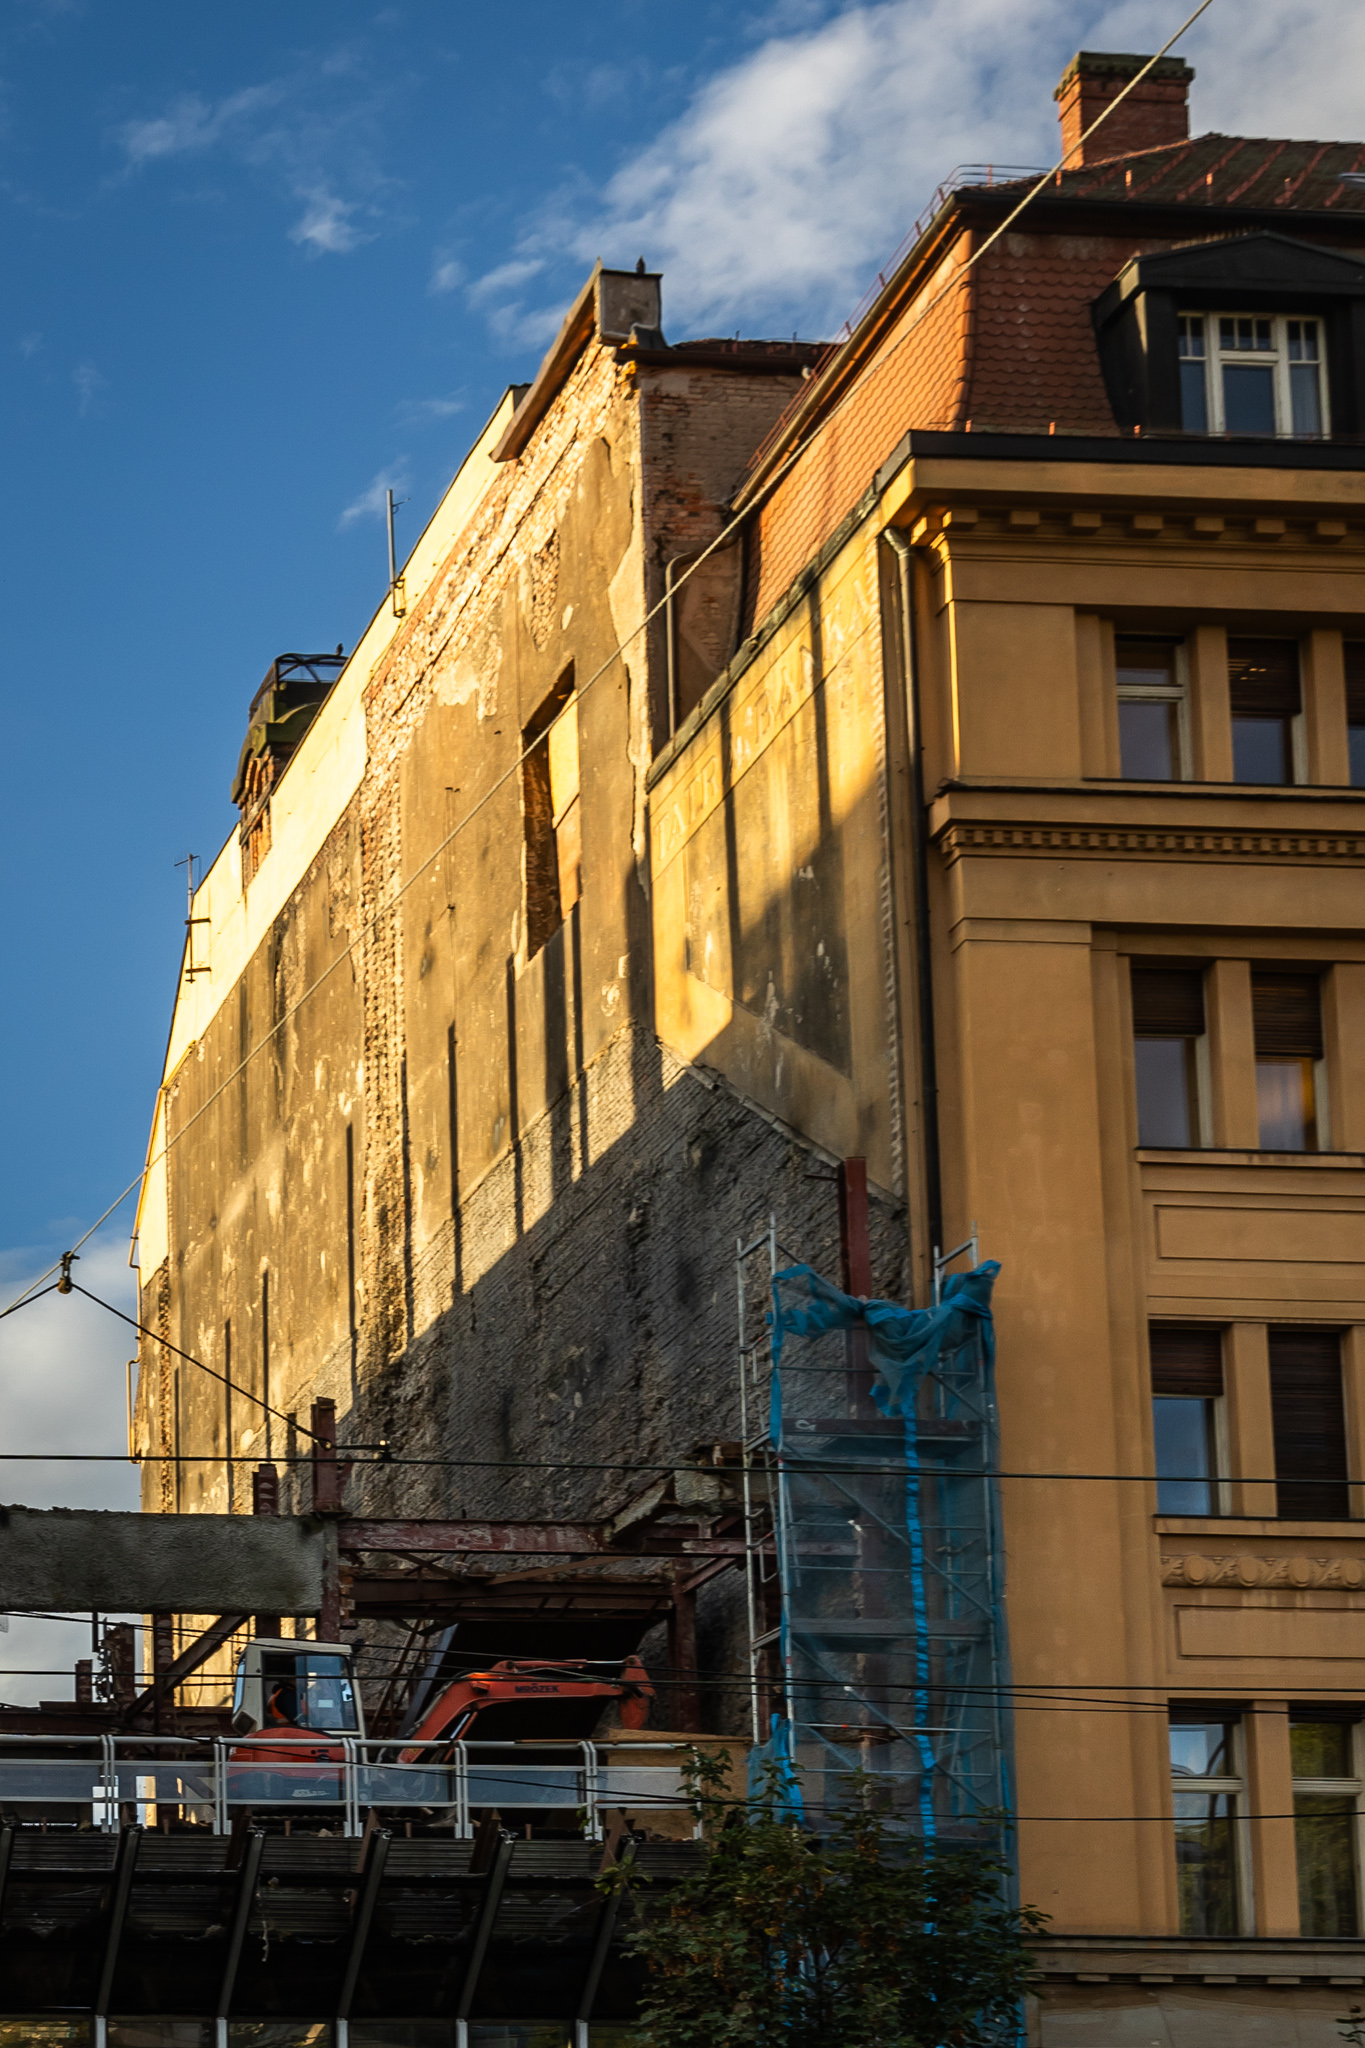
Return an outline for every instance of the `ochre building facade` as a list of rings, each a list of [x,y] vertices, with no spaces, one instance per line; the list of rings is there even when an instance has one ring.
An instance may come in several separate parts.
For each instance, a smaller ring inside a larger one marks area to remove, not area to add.
[[[1365,1664],[1365,492],[1365,147],[1187,136],[1188,68],[1169,61],[1124,106],[1116,156],[1079,134],[1140,60],[1082,54],[1058,88],[1069,165],[989,247],[1024,187],[949,190],[838,350],[664,342],[654,280],[600,272],[530,387],[507,398],[384,608],[268,788],[269,850],[233,839],[198,892],[200,974],[181,984],[139,1227],[145,1323],[293,1414],[331,1394],[348,1441],[504,1465],[366,1475],[367,1505],[518,1514],[610,1504],[611,1477],[575,1469],[733,1436],[733,1243],[775,1211],[785,1244],[838,1276],[832,1162],[867,1160],[875,1292],[926,1303],[934,1248],[969,1236],[1002,1264],[996,1306],[1021,1896],[1050,1914],[1031,2029],[1041,2044],[1329,2042],[1361,1981]],[[253,1462],[298,1446],[149,1341],[138,1406],[151,1506],[223,1508]],[[740,1725],[722,1683],[707,1694],[710,1726]],[[720,1594],[701,1659],[729,1655]],[[710,540],[733,536],[670,593]]]

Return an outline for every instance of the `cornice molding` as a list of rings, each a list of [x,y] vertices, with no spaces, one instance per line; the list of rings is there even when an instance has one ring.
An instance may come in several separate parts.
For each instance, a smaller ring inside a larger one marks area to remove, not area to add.
[[[951,821],[935,839],[946,866],[967,855],[1043,857],[1060,853],[1082,858],[1127,857],[1179,861],[1194,857],[1224,861],[1266,860],[1353,863],[1365,860],[1365,832],[1317,832],[1186,830],[1076,826],[1031,826]]]
[[[1365,1557],[1311,1557],[1302,1555],[1256,1556],[1244,1552],[1230,1555],[1208,1555],[1200,1553],[1161,1554],[1161,1572],[1163,1585],[1201,1589],[1227,1587],[1243,1590],[1275,1587],[1290,1590],[1325,1589],[1355,1591],[1365,1585]]]
[[[1240,548],[1261,555],[1296,548],[1352,553],[1365,544],[1365,526],[1338,516],[1322,516],[1316,509],[1295,515],[1291,507],[1272,513],[1242,509],[1219,514],[1198,509],[1157,511],[1145,504],[1099,510],[1083,504],[1067,506],[1045,501],[1042,505],[1017,504],[1010,506],[935,505],[927,509],[910,529],[913,544],[927,548],[941,567],[964,542],[1012,543],[1027,542],[1132,544],[1193,547],[1223,553]]]

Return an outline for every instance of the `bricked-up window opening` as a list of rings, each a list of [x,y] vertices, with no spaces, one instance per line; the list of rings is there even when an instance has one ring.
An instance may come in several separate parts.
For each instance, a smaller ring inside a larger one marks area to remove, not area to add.
[[[581,894],[581,824],[578,721],[573,668],[569,668],[523,734],[523,802],[525,846],[527,956],[537,953],[564,921]]]
[[[1295,722],[1301,711],[1298,642],[1289,639],[1231,638],[1227,641],[1233,748],[1233,781],[1270,786],[1294,782]]]
[[[1357,1936],[1360,1932],[1360,1882],[1362,1858],[1362,1772],[1360,1707],[1329,1709],[1315,1706],[1291,1711],[1290,1739],[1294,1789],[1295,1836],[1301,1935],[1320,1937]]]
[[[1189,1719],[1173,1714],[1169,1732],[1180,1931],[1184,1935],[1217,1938],[1236,1936],[1241,1930],[1248,1887],[1244,1880],[1240,1818],[1244,1791],[1241,1763],[1240,1725],[1236,1717]]]
[[[1315,1329],[1272,1328],[1269,1333],[1270,1376],[1278,1516],[1290,1520],[1344,1520],[1350,1516],[1350,1495],[1339,1333]]]
[[[1324,1052],[1319,975],[1256,971],[1252,977],[1253,1014],[1260,1149],[1273,1151],[1310,1152],[1320,1150],[1320,1126],[1325,1100]]]
[[[1189,433],[1318,439],[1327,432],[1327,395],[1324,368],[1324,327],[1317,318],[1188,312],[1179,316],[1177,325],[1182,428]]]
[[[1116,654],[1121,775],[1126,779],[1163,780],[1183,779],[1187,752],[1185,732],[1185,701],[1179,666],[1179,642],[1122,636],[1116,640]]]
[[[242,838],[241,847],[242,876],[243,886],[248,887],[259,871],[271,847],[271,823],[270,806],[267,802]]]
[[[1365,641],[1348,642],[1344,646],[1350,781],[1352,786],[1365,788]]]
[[[1201,1071],[1205,1022],[1203,972],[1199,969],[1133,966],[1132,993],[1139,1146],[1189,1148],[1204,1143]]]
[[[1154,1324],[1149,1329],[1158,1512],[1165,1515],[1211,1515],[1218,1511],[1216,1499],[1219,1470],[1219,1407],[1223,1394],[1222,1331],[1211,1325],[1182,1326]]]

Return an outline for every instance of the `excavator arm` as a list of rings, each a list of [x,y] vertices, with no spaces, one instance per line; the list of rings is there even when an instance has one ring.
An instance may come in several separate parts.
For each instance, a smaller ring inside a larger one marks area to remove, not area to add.
[[[408,1737],[414,1745],[446,1740],[476,1739],[477,1717],[492,1706],[514,1702],[549,1706],[557,1700],[567,1703],[587,1700],[622,1701],[620,1720],[626,1728],[643,1728],[654,1693],[643,1664],[634,1656],[625,1659],[616,1678],[595,1675],[600,1667],[569,1663],[498,1662],[487,1670],[464,1675],[445,1688]],[[402,1761],[414,1761],[420,1752],[416,1748],[402,1753]]]

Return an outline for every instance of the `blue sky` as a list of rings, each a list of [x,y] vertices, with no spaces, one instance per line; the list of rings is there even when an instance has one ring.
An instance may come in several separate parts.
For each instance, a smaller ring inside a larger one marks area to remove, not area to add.
[[[234,821],[227,795],[250,696],[277,651],[354,645],[384,586],[383,486],[399,485],[409,544],[507,382],[528,376],[592,258],[663,268],[667,332],[831,333],[955,163],[1047,164],[1054,152],[1053,82],[1076,47],[1153,49],[1189,10],[1148,0],[882,0],[882,5],[650,6],[639,0],[507,7],[264,0],[4,0],[0,13],[0,214],[6,287],[0,305],[0,672],[8,769],[0,815],[6,999],[0,1012],[5,1159],[0,1208],[2,1299],[72,1239],[138,1170],[166,1035],[182,936],[184,853],[212,857]],[[1196,129],[1351,136],[1365,59],[1365,10],[1347,0],[1218,0],[1190,38]],[[0,1324],[0,1408],[7,1430],[121,1437],[123,1334],[78,1327],[71,1303],[33,1309],[33,1335]],[[125,1286],[116,1227],[85,1268]],[[45,1404],[15,1391],[21,1371],[51,1384]]]

